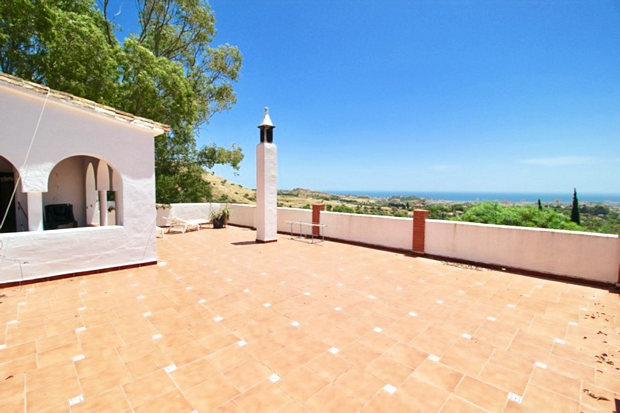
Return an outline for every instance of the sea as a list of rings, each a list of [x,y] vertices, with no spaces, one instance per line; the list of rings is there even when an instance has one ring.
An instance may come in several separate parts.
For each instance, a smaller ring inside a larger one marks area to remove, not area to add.
[[[572,202],[573,192],[561,193],[507,192],[453,192],[431,191],[399,191],[357,190],[327,190],[322,192],[334,194],[343,195],[365,196],[381,198],[414,196],[420,198],[458,202],[469,202],[492,201],[516,203],[530,203],[537,202],[538,199],[545,203],[559,202],[562,203],[568,203]],[[620,203],[620,193],[616,194],[602,193],[578,193],[578,198],[580,202],[603,203],[609,203],[616,204]]]

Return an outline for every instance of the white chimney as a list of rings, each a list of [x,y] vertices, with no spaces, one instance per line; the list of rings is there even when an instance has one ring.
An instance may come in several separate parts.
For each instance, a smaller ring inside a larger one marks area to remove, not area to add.
[[[270,118],[267,107],[266,107],[262,123],[258,127],[260,130],[260,142],[257,146],[256,155],[257,178],[256,193],[256,212],[255,223],[257,231],[256,242],[273,242],[277,241],[277,148],[273,141],[273,130],[275,127]]]

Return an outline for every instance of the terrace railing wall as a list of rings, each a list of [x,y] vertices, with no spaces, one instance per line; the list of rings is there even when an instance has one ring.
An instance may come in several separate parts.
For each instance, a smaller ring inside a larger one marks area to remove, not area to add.
[[[424,255],[522,270],[555,276],[579,279],[608,284],[618,283],[620,267],[620,240],[618,235],[602,234],[533,228],[492,225],[425,219]],[[327,224],[325,236],[329,239],[397,250],[408,253],[412,252],[412,241],[414,234],[413,220],[409,218],[327,212],[320,211],[320,224]],[[230,210],[230,224],[253,228],[255,206],[242,204],[214,204],[188,204],[203,206],[189,207],[185,204],[173,204],[171,212],[182,216],[184,212],[203,208],[205,214],[212,209],[227,205]],[[289,208],[278,208],[278,232],[289,233],[290,227],[287,221],[312,222],[312,211],[307,209]],[[166,210],[160,210],[158,217],[164,214]]]

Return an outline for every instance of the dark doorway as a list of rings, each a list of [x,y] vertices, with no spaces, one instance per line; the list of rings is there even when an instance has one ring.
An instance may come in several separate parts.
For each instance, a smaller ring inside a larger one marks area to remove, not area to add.
[[[16,232],[15,199],[11,199],[15,185],[14,173],[0,173],[0,223],[8,207],[7,217],[0,231],[1,233]]]

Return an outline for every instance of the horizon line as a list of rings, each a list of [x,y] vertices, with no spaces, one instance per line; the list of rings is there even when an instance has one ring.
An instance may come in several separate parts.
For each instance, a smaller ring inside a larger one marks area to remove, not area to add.
[[[486,190],[423,190],[399,189],[400,190],[371,189],[313,189],[298,187],[289,189],[289,190],[302,189],[319,192],[336,192],[340,191],[351,192],[416,192],[449,193],[475,194],[478,193],[511,194],[554,194],[561,195],[566,193],[572,195],[572,191],[565,192],[549,191],[518,191]],[[577,191],[577,195],[581,194],[596,195],[611,195],[620,196],[620,192],[607,192],[603,191],[597,192],[583,192]]]

